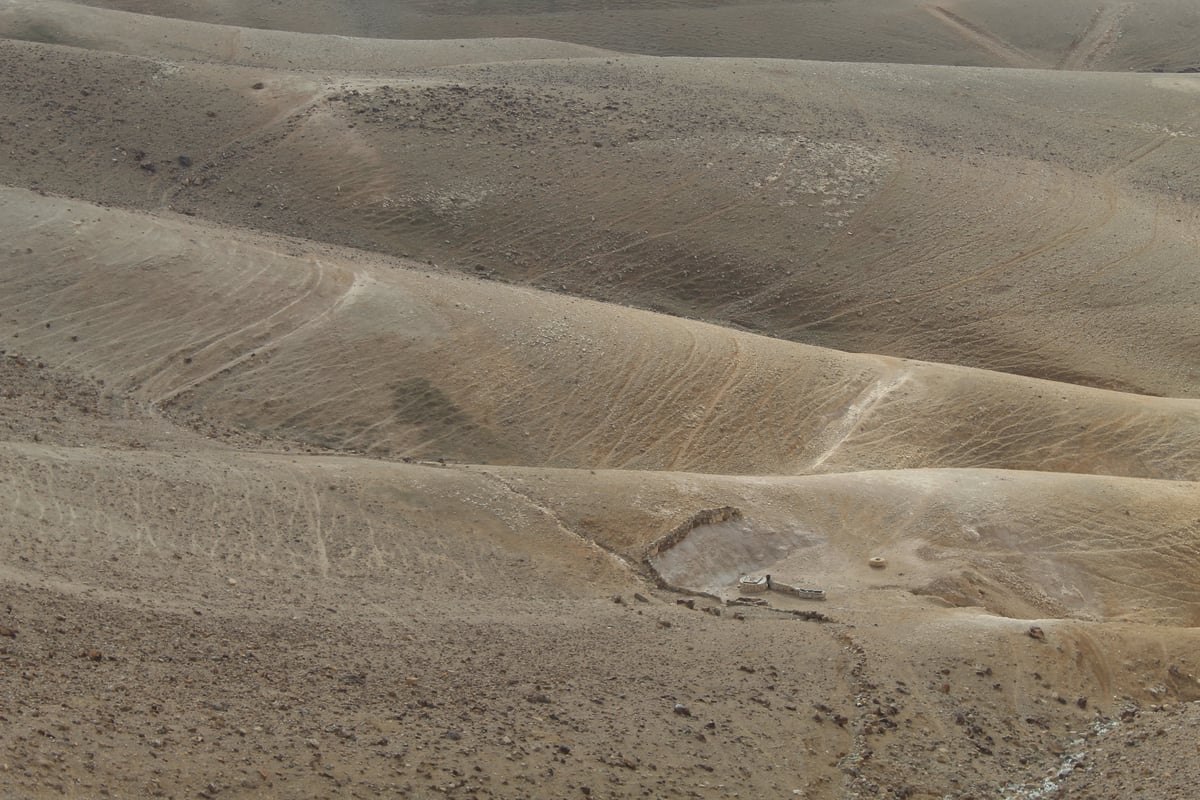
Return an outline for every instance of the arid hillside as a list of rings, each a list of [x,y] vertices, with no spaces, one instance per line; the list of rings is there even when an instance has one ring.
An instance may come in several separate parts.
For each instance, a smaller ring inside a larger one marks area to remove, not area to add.
[[[6,797],[917,798],[1184,798],[1199,781],[1193,736],[1200,699],[1200,227],[1195,10],[1186,3],[882,2],[385,2],[378,0],[91,2],[0,0],[0,422],[0,795]]]
[[[1057,0],[951,0],[925,3],[912,0],[624,0],[598,3],[585,0],[302,0],[285,4],[262,0],[87,0],[88,5],[234,26],[393,39],[430,39],[535,37],[658,56],[742,57],[1082,70],[1176,72],[1200,67],[1200,47],[1191,32],[1200,21],[1200,10],[1185,0]]]
[[[323,447],[380,456],[563,467],[785,474],[915,467],[1000,468],[1200,481],[1200,401],[1142,397],[965,368],[819,349],[702,323],[532,290],[293,240],[259,237],[173,216],[114,211],[85,203],[10,189],[0,193],[0,211],[13,251],[1,276],[8,290],[0,321],[21,349],[105,380],[106,384],[183,420],[214,420]]]
[[[1197,284],[1192,279],[1197,196],[1195,173],[1180,164],[1195,142],[1197,76],[1126,75],[790,62],[585,58],[524,60],[556,49],[535,41],[513,46],[445,44],[466,61],[516,49],[519,62],[441,67],[445,54],[417,47],[408,70],[340,77],[316,74],[315,55],[302,71],[183,62],[13,42],[0,49],[4,71],[19,78],[2,86],[0,178],[12,184],[145,210],[167,209],[226,223],[409,257],[472,274],[700,319],[820,346],[965,365],[1141,393],[1194,398],[1200,376]],[[50,86],[35,80],[46,69],[65,77]],[[28,125],[42,132],[42,145],[27,142]]]

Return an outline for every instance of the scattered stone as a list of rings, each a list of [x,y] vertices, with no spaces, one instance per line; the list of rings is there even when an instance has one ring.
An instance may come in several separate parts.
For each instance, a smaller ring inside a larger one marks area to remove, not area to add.
[[[636,770],[639,764],[638,760],[634,758],[626,756],[620,753],[614,753],[599,759],[601,763],[624,768],[631,770]]]
[[[620,595],[614,595],[612,599],[613,603],[618,604],[624,604],[624,598]]]
[[[0,625],[0,636],[11,638],[15,638],[17,633],[17,629],[2,625]]]
[[[180,166],[184,168],[189,168],[192,166],[193,162],[192,158],[186,154],[182,154],[177,157],[177,161]]]
[[[1045,636],[1044,631],[1038,626],[1031,626],[1028,631],[1028,636],[1036,640],[1044,640]]]
[[[257,82],[253,84],[251,88],[255,90],[261,90],[265,88],[265,84],[262,82]]]
[[[89,648],[82,652],[80,656],[94,662],[100,662],[103,658],[103,654],[101,650],[94,648]]]
[[[692,713],[688,707],[684,704],[676,703],[673,708],[673,712],[677,715],[688,717],[692,717]]]
[[[640,593],[634,593],[633,597],[637,601],[643,603],[648,603],[650,602],[647,597],[646,597]]]
[[[887,567],[887,562],[884,558],[877,556],[868,559],[868,566],[874,569],[883,569]]]
[[[540,704],[549,704],[551,701],[547,695],[543,693],[534,693],[527,696],[527,701],[531,703]]]
[[[677,605],[681,605],[691,609],[695,609],[695,600],[690,598],[685,599],[680,599],[676,600]]]

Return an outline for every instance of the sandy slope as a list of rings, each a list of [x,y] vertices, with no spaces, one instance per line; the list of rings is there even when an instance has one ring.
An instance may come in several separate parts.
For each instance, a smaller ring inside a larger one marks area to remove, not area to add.
[[[301,242],[220,236],[214,228],[175,217],[148,217],[17,190],[3,191],[0,212],[11,233],[1,319],[20,350],[90,374],[178,414],[218,420],[319,445],[383,455],[540,465],[732,472],[803,473],[903,467],[996,467],[1188,480],[1200,478],[1197,401],[1144,398],[956,367],[840,353],[732,331],[719,327],[405,266],[352,253],[306,249]]]
[[[307,34],[167,19],[156,16],[90,8],[73,2],[8,0],[0,6],[0,30],[9,38],[170,60],[210,62],[288,70],[384,71],[404,67],[422,67],[546,58],[595,57],[606,54],[603,50],[556,41],[527,39],[478,39],[426,41],[353,38],[337,35]]]
[[[1188,64],[1195,44],[1171,28],[1196,14],[1184,3],[628,2],[600,11],[585,3],[460,3],[191,1],[78,3],[7,1],[0,9],[0,261],[0,793],[7,797],[880,797],[907,798],[1184,797],[1195,780],[1193,726],[1200,693],[1200,411],[1196,280],[1195,77],[1085,72]],[[1031,67],[1001,70],[739,59],[633,57],[592,50],[898,60]],[[725,605],[745,571],[827,591],[824,603],[768,594],[769,606]],[[421,37],[512,35],[544,38],[413,42]],[[196,20],[114,13],[102,5]]]

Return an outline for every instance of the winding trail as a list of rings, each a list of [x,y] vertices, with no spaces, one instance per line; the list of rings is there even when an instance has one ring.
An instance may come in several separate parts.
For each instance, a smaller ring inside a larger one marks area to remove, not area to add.
[[[358,275],[354,275],[347,288],[319,313],[305,318],[293,327],[259,344],[249,347],[237,356],[222,363],[200,375],[154,397],[152,403],[159,406],[169,403],[180,395],[217,376],[241,365],[261,352],[270,351],[289,339],[323,323],[353,300],[366,283]],[[254,321],[210,344],[209,348],[220,342],[269,324],[314,295],[326,281],[325,264],[319,259],[313,258],[314,280],[308,291],[292,300],[265,317]]]
[[[846,409],[841,418],[827,428],[822,437],[823,450],[806,466],[805,472],[817,471],[858,430],[862,422],[879,403],[909,380],[911,372],[905,369],[885,375],[866,387]]]

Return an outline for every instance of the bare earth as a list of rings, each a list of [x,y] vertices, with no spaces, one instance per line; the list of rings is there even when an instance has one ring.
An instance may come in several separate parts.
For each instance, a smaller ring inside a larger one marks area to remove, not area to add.
[[[922,798],[1186,798],[1195,795],[1200,709],[1200,200],[1197,11],[1185,2],[656,2],[112,1],[0,0],[0,724],[0,797]],[[772,592],[739,601],[738,577],[771,574],[775,582],[824,590],[823,602]]]

